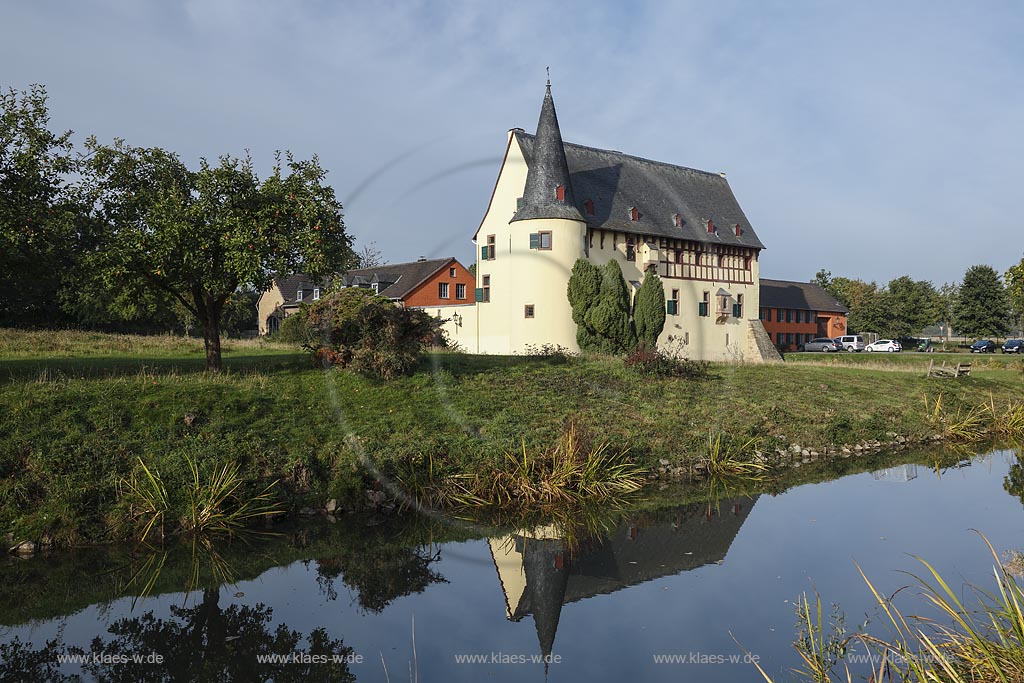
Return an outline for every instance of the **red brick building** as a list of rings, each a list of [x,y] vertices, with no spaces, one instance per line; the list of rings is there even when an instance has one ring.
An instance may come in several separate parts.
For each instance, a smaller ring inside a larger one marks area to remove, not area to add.
[[[762,278],[759,284],[760,318],[773,343],[779,348],[785,350],[797,350],[806,342],[819,337],[834,338],[846,334],[848,309],[817,284],[766,279]]]
[[[348,271],[342,278],[342,285],[372,288],[379,294],[407,307],[432,307],[474,303],[475,278],[454,256],[445,258],[429,260],[423,259],[413,262],[387,265]]]
[[[348,271],[338,277],[341,286],[366,288],[401,305],[409,307],[444,307],[463,304],[474,305],[475,278],[454,256],[446,258],[385,265]],[[315,281],[307,275],[299,273],[291,276],[275,279],[270,289],[262,294],[258,303],[259,331],[261,335],[275,332],[284,318],[298,311],[300,305],[318,300],[323,292],[327,291],[326,282]]]

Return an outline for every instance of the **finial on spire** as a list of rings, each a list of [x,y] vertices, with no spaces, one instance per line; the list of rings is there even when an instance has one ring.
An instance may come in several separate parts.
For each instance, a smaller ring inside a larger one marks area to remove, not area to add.
[[[550,82],[550,66],[546,67],[547,79],[547,85],[549,88],[551,84]]]

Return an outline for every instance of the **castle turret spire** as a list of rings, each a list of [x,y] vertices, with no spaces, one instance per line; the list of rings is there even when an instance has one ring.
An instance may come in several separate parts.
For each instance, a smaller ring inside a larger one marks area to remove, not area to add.
[[[575,204],[569,172],[549,81],[547,85],[533,144],[532,157],[529,161],[522,206],[513,217],[512,221],[545,218],[556,218],[585,221]]]

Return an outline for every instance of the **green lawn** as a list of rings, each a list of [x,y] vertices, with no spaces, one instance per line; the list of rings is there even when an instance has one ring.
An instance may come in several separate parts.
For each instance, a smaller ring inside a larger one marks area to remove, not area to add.
[[[414,467],[469,471],[487,467],[506,450],[552,443],[570,416],[644,464],[655,466],[661,457],[683,464],[697,456],[710,431],[763,438],[770,445],[837,445],[897,433],[920,438],[931,432],[924,415],[924,398],[943,394],[946,404],[1017,401],[1024,383],[1018,359],[973,356],[977,370],[966,380],[925,379],[926,361],[945,354],[789,354],[783,365],[712,365],[709,379],[687,380],[639,376],[612,357],[584,357],[568,359],[433,354],[413,376],[387,382],[312,367],[305,355],[293,348],[253,342],[228,342],[225,353],[226,372],[215,376],[202,371],[202,341],[72,333],[29,333],[0,331],[0,529],[55,534],[69,542],[116,537],[122,513],[118,484],[142,459],[172,486],[186,481],[185,454],[194,456],[206,470],[228,460],[238,461],[251,492],[278,478],[284,503],[292,508],[334,497],[357,504],[373,474],[388,475]]]
[[[943,352],[923,353],[911,350],[906,350],[896,353],[842,352],[838,353],[804,352],[785,354],[786,361],[795,362],[824,362],[834,365],[855,364],[879,364],[887,366],[926,368],[931,360],[940,365],[944,360],[947,364],[956,363],[972,363],[980,368],[999,369],[1003,368],[1018,369],[1024,368],[1024,355],[996,353],[990,354],[975,354],[967,352]]]

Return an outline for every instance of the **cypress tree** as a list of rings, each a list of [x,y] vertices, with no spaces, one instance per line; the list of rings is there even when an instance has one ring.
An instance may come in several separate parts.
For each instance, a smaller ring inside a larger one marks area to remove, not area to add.
[[[601,271],[589,261],[584,259],[578,259],[574,265],[567,289],[567,296],[572,309],[572,319],[577,325],[577,342],[581,350],[601,350],[600,339],[593,328],[588,325],[586,321],[587,313],[597,304],[601,283]]]
[[[600,338],[601,350],[614,354],[625,353],[635,345],[635,335],[629,313],[629,297],[628,290],[619,265],[615,260],[611,260],[601,270],[601,281],[597,304],[588,310],[585,316],[585,322]]]
[[[638,341],[653,350],[657,344],[657,340],[663,329],[666,320],[665,299],[662,282],[656,273],[651,269],[646,272],[641,286],[635,297],[633,318]]]

